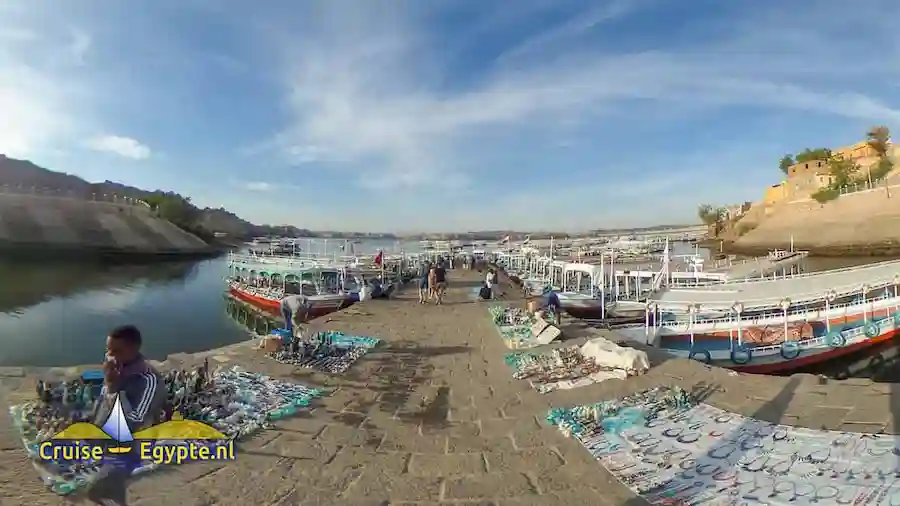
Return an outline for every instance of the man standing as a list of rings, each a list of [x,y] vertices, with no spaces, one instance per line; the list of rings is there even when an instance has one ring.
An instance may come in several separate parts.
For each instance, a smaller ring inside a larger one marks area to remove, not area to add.
[[[293,337],[295,334],[295,325],[299,328],[300,324],[304,322],[308,319],[310,308],[309,299],[305,296],[297,294],[287,296],[282,299],[280,304],[282,313],[285,319],[285,325]]]
[[[106,339],[106,360],[103,367],[104,379],[100,400],[94,413],[94,423],[100,427],[108,420],[118,398],[128,427],[132,433],[160,423],[165,406],[167,395],[163,378],[144,358],[140,352],[142,337],[138,329],[131,325],[115,328]],[[88,497],[92,502],[104,506],[125,506],[127,496],[127,480],[131,473],[140,463],[139,452],[131,451],[120,456],[101,471],[102,476],[88,492]]]

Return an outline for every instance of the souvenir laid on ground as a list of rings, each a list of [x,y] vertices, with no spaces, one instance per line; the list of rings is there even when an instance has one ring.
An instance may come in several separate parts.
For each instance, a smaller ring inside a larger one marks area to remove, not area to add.
[[[894,435],[823,431],[774,424],[728,412],[696,401],[686,392],[677,388],[659,387],[621,399],[568,409],[553,409],[548,415],[548,421],[558,426],[563,433],[577,439],[616,478],[651,504],[760,505],[784,506],[814,504],[896,504],[900,501],[897,456],[900,438]]]
[[[532,315],[525,310],[520,308],[509,307],[501,305],[494,305],[487,308],[492,317],[495,324],[499,326],[529,326],[533,324],[535,319]]]
[[[534,331],[535,326],[540,322],[524,310],[519,308],[512,308],[500,305],[496,305],[488,308],[490,314],[497,328],[500,335],[507,347],[514,349],[526,349],[541,345],[537,340]]]
[[[368,337],[346,335],[342,332],[330,331],[312,333],[309,337],[294,339],[280,350],[266,355],[279,362],[318,370],[323,372],[340,374],[346,371],[360,358],[380,343],[380,339]]]
[[[540,394],[557,390],[577,388],[611,379],[622,379],[645,372],[649,367],[645,354],[637,350],[620,347],[602,338],[598,338],[583,345],[558,348],[541,353],[525,352],[507,354],[505,360],[513,369],[513,376],[517,379],[526,379]]]
[[[172,371],[164,375],[168,399],[165,422],[175,416],[206,423],[232,439],[243,437],[268,426],[271,421],[296,414],[301,408],[308,406],[312,399],[321,395],[321,391],[298,384],[281,381],[259,374],[247,372],[237,367],[210,374],[208,364],[193,371]],[[12,418],[20,432],[23,443],[42,479],[49,488],[60,495],[65,495],[89,486],[100,477],[101,467],[97,461],[83,460],[78,462],[49,461],[39,458],[39,446],[76,422],[96,422],[91,419],[99,399],[100,389],[98,384],[80,379],[53,384],[41,381],[37,385],[37,401],[10,407]],[[155,469],[157,465],[147,461],[138,465],[133,475]]]

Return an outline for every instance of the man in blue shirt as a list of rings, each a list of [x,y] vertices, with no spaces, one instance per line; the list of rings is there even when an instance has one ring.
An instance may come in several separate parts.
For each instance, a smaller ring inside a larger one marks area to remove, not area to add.
[[[557,293],[551,288],[550,289],[547,295],[547,309],[550,317],[549,320],[556,325],[559,325],[561,320],[561,304]]]

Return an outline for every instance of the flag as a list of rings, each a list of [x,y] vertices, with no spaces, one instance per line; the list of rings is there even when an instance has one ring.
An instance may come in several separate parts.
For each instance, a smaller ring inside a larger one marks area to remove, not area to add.
[[[506,235],[500,242],[503,244],[508,243],[510,240],[510,235]]]
[[[379,251],[377,255],[375,256],[374,263],[377,265],[381,266],[383,262],[383,251]]]

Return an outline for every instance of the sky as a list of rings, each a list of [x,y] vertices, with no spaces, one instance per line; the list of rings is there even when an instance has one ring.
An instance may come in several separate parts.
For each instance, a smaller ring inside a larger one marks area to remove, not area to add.
[[[697,223],[697,204],[727,205],[761,198],[766,186],[780,182],[779,158],[805,147],[852,145],[873,125],[898,126],[900,70],[899,2],[883,0],[738,1],[734,0],[303,0],[11,1],[0,1],[0,153],[95,181],[112,180],[144,188],[178,191],[202,206],[224,207],[253,222],[345,231],[581,230],[672,223]]]

